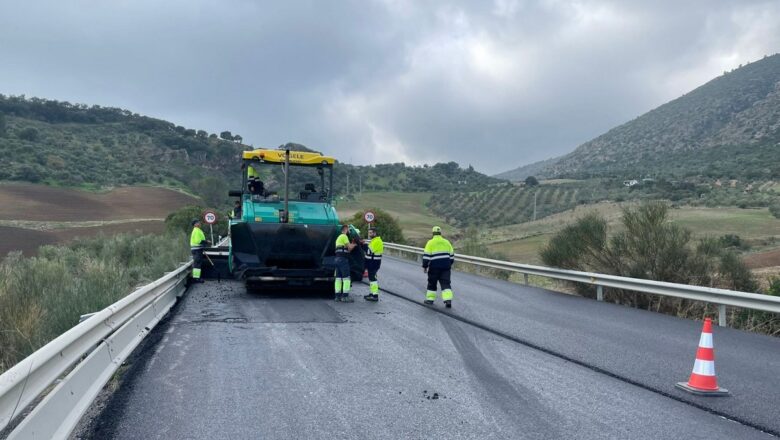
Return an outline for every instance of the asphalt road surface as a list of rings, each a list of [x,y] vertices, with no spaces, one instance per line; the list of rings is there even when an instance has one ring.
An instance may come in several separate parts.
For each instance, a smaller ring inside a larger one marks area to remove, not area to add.
[[[714,347],[719,385],[732,392],[729,398],[700,397],[675,389],[674,384],[688,379],[691,372],[702,326],[699,322],[510,283],[470,274],[453,273],[453,286],[456,300],[451,313],[457,317],[482,324],[534,346],[645,387],[778,435],[780,431],[780,338],[714,326]],[[389,259],[381,268],[382,287],[416,301],[424,300],[425,276],[417,263]]]
[[[322,297],[249,294],[241,283],[211,281],[191,288],[167,321],[152,332],[158,342],[144,346],[101,415],[93,422],[85,437],[130,439],[177,438],[325,438],[329,439],[406,438],[610,438],[621,439],[644,438],[773,438],[764,432],[589,367],[523,344],[385,292],[379,303],[339,304]],[[584,346],[589,341],[611,340],[616,348],[634,332],[615,332],[616,315],[627,312],[634,318],[630,325],[680,326],[687,334],[678,336],[685,348],[684,369],[673,377],[683,381],[689,374],[698,337],[698,325],[653,314],[460,274],[454,277],[456,299],[454,311],[512,331],[560,349],[578,345],[579,351],[609,363],[608,350]],[[383,287],[417,299],[424,279],[417,266],[388,259],[380,273]],[[617,351],[616,370],[642,361],[636,350],[655,349],[636,342],[630,350]],[[725,337],[716,331],[716,357]],[[356,293],[364,294],[368,286],[357,285]],[[776,378],[768,386],[778,393]],[[540,337],[545,328],[558,330]],[[774,342],[760,337],[759,345]],[[733,389],[737,381],[722,384]],[[579,328],[568,321],[582,321]],[[390,280],[398,274],[405,280]],[[603,313],[601,319],[589,313]]]

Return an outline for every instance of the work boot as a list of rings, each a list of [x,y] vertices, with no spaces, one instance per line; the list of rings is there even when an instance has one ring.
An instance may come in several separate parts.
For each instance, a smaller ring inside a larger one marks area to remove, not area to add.
[[[433,305],[434,301],[432,300],[426,300],[425,299],[424,304],[429,305]]]
[[[341,302],[341,295],[340,293],[336,293],[334,298],[335,302]]]
[[[350,296],[347,294],[346,294],[341,298],[341,302],[350,303],[354,302],[354,298]]]
[[[452,307],[451,300],[448,300],[444,301],[444,303],[446,308],[450,308]]]
[[[204,283],[204,279],[200,278],[195,278],[197,279],[193,279],[193,283]]]
[[[372,294],[367,294],[369,295],[364,295],[364,299],[367,301],[370,301],[375,302],[379,300],[378,295]]]

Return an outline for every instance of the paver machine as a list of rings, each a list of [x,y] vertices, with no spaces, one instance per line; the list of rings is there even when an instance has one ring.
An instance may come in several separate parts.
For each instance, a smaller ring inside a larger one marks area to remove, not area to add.
[[[242,152],[242,189],[230,191],[230,197],[240,197],[242,209],[241,216],[230,221],[229,269],[238,278],[246,281],[248,287],[261,288],[299,287],[318,289],[332,289],[335,276],[335,241],[340,232],[341,227],[333,202],[333,169],[336,159],[313,152],[292,151],[288,149],[258,149]],[[363,273],[364,257],[360,246],[356,246],[350,257],[352,280],[361,280]],[[350,224],[350,240],[359,240],[358,232]]]

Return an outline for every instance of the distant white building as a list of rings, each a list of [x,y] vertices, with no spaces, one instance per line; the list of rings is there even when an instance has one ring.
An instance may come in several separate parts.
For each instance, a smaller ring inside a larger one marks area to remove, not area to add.
[[[632,180],[624,180],[623,185],[626,187],[632,187],[639,184],[638,180],[634,179],[630,179]]]

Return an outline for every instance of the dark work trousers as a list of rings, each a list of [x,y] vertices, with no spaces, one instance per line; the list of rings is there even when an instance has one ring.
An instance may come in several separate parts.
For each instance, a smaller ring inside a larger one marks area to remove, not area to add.
[[[349,259],[345,256],[337,256],[335,259],[335,267],[336,265],[335,276],[337,278],[350,278],[350,268]]]
[[[381,265],[381,260],[366,260],[365,265],[368,275],[369,281],[374,282],[372,281],[377,281],[377,274],[379,269]]]
[[[193,269],[192,274],[195,279],[201,279],[201,271],[203,259],[203,249],[191,249],[191,252],[193,260]]]
[[[451,269],[443,269],[429,268],[427,273],[428,277],[427,290],[434,292],[437,290],[437,282],[441,287],[442,291],[446,289],[451,289]]]

